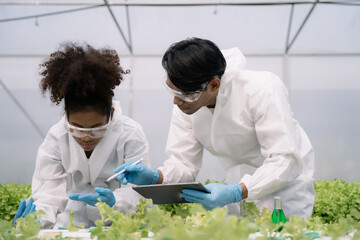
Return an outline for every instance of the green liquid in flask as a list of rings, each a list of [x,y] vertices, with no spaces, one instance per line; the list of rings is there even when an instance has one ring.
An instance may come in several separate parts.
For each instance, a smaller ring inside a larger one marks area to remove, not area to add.
[[[281,197],[274,197],[274,209],[272,215],[272,222],[276,224],[279,223],[286,223],[286,218],[282,208]]]

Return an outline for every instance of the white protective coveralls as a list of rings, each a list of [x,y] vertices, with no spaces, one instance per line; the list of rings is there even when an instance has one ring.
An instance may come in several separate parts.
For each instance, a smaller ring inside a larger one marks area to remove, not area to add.
[[[86,227],[94,226],[95,220],[101,219],[97,208],[89,205],[81,201],[72,201],[67,196],[73,193],[96,194],[95,187],[99,187],[108,188],[112,190],[116,198],[116,202],[113,208],[126,213],[134,211],[141,196],[131,188],[131,183],[124,187],[115,179],[106,184],[105,180],[114,174],[113,170],[124,163],[144,157],[143,163],[149,167],[149,148],[147,139],[141,127],[138,123],[122,114],[120,103],[113,100],[113,106],[115,110],[110,124],[110,128],[107,133],[96,146],[89,159],[86,156],[84,151],[81,147],[68,132],[65,126],[65,116],[56,124],[50,129],[44,141],[39,148],[36,163],[32,184],[32,191],[36,190],[41,185],[40,189],[34,194],[33,198],[36,205],[36,210],[42,210],[47,214],[42,216],[42,223],[44,228],[61,227],[67,227],[71,207],[75,213],[74,224],[84,223]]]
[[[244,70],[246,59],[237,47],[222,51],[227,63],[225,72],[221,79],[221,83],[216,100],[216,105],[213,111],[206,107],[202,107],[192,115],[184,114],[176,105],[173,111],[166,152],[168,158],[160,169],[164,175],[164,183],[183,182],[190,182],[195,180],[202,164],[203,148],[218,157],[223,167],[227,171],[226,183],[243,182],[249,191],[247,200],[255,202],[261,210],[264,206],[272,212],[274,203],[273,196],[281,196],[283,200],[283,208],[286,216],[295,215],[302,217],[310,217],[312,213],[315,195],[313,183],[314,165],[314,156],[312,146],[306,134],[299,124],[293,117],[288,98],[288,92],[282,81],[275,75],[269,72]],[[230,214],[240,215],[240,203],[227,205]]]

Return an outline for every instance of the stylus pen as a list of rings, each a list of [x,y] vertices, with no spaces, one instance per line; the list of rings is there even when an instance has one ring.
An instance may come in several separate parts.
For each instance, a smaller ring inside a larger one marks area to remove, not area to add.
[[[107,182],[108,182],[114,179],[120,175],[122,173],[126,171],[125,168],[124,169],[108,178],[106,181]],[[131,165],[135,165],[142,161],[144,158],[140,158],[140,159],[132,163]]]

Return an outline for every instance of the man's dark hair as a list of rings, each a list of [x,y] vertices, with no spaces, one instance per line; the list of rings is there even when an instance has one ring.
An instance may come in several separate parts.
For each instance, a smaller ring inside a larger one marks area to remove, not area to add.
[[[201,85],[210,81],[215,76],[221,78],[224,73],[226,66],[226,61],[219,48],[212,42],[206,39],[194,38],[190,38],[173,44],[165,53],[162,59],[162,67],[165,69],[170,80],[175,86],[185,92],[193,92],[201,89]]]
[[[123,74],[127,73],[121,68],[119,57],[115,50],[109,48],[95,49],[86,43],[80,44],[70,42],[66,42],[61,44],[59,49],[51,54],[50,57],[40,64],[40,74],[42,77],[40,84],[40,88],[43,94],[49,91],[51,101],[58,105],[64,98],[64,106],[67,117],[71,113],[82,111],[94,110],[103,114],[109,116],[112,105],[112,99],[114,95],[113,89],[121,83]]]

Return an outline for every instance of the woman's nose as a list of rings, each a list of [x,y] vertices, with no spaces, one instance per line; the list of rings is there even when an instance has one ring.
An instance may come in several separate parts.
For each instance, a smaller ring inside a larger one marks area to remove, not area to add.
[[[87,135],[88,136],[86,136],[80,139],[83,140],[81,141],[87,142],[91,140],[91,137]]]

